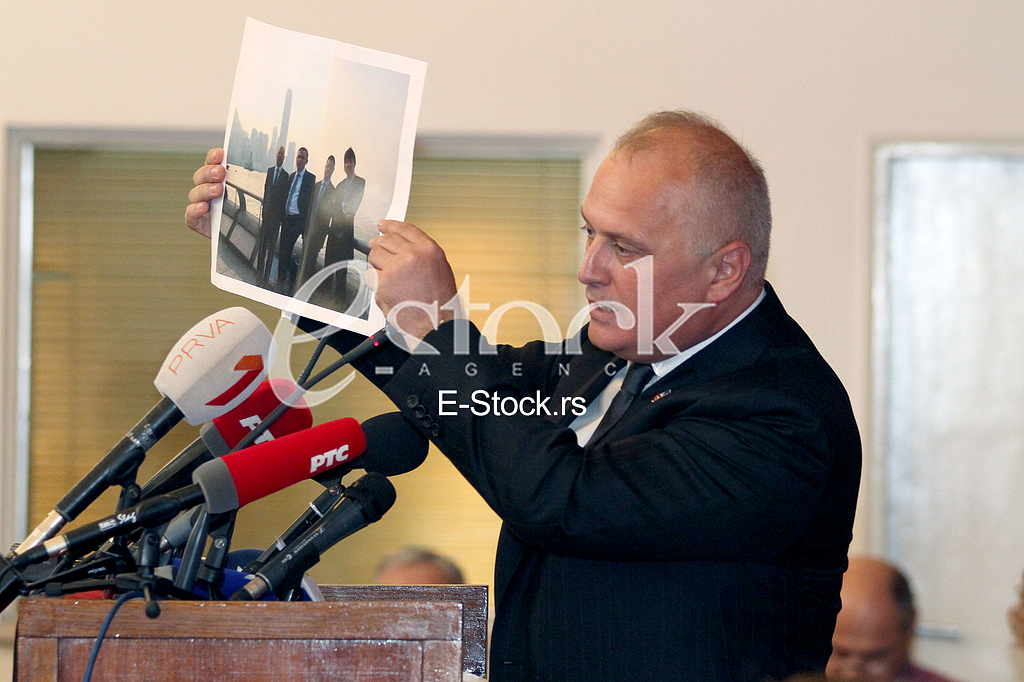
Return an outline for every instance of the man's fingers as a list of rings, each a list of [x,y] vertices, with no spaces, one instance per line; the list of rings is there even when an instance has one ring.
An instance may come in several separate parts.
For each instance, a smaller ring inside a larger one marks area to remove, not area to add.
[[[186,223],[189,228],[209,238],[212,234],[211,223],[209,215],[209,201],[221,196],[224,190],[224,181],[226,177],[226,169],[220,165],[224,159],[224,150],[220,148],[214,148],[207,152],[205,164],[194,173],[193,178],[194,187],[190,190],[188,196],[189,204],[186,208],[185,215]]]
[[[223,184],[219,183],[206,183],[193,187],[189,192],[188,197],[190,203],[206,202],[222,195],[223,191]]]
[[[194,204],[190,204],[186,209],[185,215],[187,227],[210,239],[212,233],[211,224],[208,213],[208,204],[204,202]]]
[[[421,254],[436,253],[443,255],[443,251],[437,243],[422,230],[413,224],[398,221],[382,220],[378,222],[378,229],[382,234],[371,242],[371,246],[378,245],[394,253],[409,248]]]
[[[432,239],[418,227],[410,223],[391,220],[380,220],[378,223],[378,229],[382,234],[382,236],[391,236],[395,238],[399,238],[414,244],[433,243]]]
[[[224,156],[224,150],[221,148],[213,148],[208,151],[206,158],[206,164],[209,165],[222,163]]]
[[[379,231],[383,233],[394,233],[400,231],[402,227],[409,224],[399,221],[382,219],[378,221],[377,227]]]
[[[226,176],[226,171],[224,167],[219,165],[205,165],[196,170],[193,176],[193,184],[197,186],[214,183],[222,183]]]
[[[379,271],[373,268],[369,268],[364,271],[364,279],[367,286],[370,290],[375,292],[378,287],[378,279]]]
[[[370,241],[371,253],[375,250],[381,250],[391,254],[396,254],[408,249],[415,249],[416,245],[403,236],[398,234],[391,233],[379,236]]]

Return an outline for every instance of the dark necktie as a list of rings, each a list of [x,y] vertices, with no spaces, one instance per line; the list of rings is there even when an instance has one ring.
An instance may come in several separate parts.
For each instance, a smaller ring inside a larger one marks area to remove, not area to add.
[[[597,428],[588,442],[593,444],[610,429],[623,415],[654,374],[652,365],[633,363],[628,368],[621,387],[614,397]]]
[[[290,208],[292,203],[293,197],[297,196],[299,188],[301,184],[300,176],[298,172],[296,172],[293,178],[286,203],[286,212],[290,211]],[[298,205],[296,205],[296,209],[298,212]],[[297,214],[289,214],[293,216]]]

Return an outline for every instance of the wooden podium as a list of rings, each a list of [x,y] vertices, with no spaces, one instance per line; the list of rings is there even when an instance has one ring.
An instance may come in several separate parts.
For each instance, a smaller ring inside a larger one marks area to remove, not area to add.
[[[121,606],[100,649],[92,679],[96,682],[154,680],[161,682],[231,680],[278,682],[340,680],[366,682],[460,682],[463,671],[483,676],[487,618],[487,586],[320,586],[328,601],[315,603],[162,601],[159,619],[146,618],[141,600],[133,600]],[[15,675],[17,682],[82,681],[95,638],[113,603],[105,600],[23,599],[19,604]]]

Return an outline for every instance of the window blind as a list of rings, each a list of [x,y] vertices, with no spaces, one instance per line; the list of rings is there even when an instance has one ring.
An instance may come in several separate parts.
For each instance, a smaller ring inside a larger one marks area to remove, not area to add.
[[[214,311],[239,304],[251,309],[274,330],[279,311],[215,289],[209,282],[209,243],[182,227],[182,216],[193,171],[202,159],[202,153],[143,150],[36,149],[35,167],[29,524],[34,525],[160,398],[151,382],[172,345],[193,324]],[[527,300],[551,312],[563,332],[584,301],[577,282],[580,169],[579,160],[416,159],[407,219],[423,228],[444,247],[460,281],[469,274],[472,302],[489,304],[490,311],[473,311],[472,317],[481,328],[496,308],[511,301]],[[416,472],[394,478],[399,502],[379,523],[349,538],[311,572],[322,583],[366,582],[380,556],[407,544],[428,545],[457,559],[472,582],[490,583],[499,521],[442,455],[434,452]],[[267,547],[322,489],[310,481],[250,505],[240,512],[232,547]],[[336,398],[314,408],[314,424],[349,415],[361,420],[394,407],[359,375]],[[197,429],[182,423],[150,450],[137,476],[141,484],[197,436]],[[503,316],[494,341],[519,344],[541,335],[534,314],[516,308]],[[81,523],[113,512],[117,494],[110,490],[79,518]],[[300,372],[314,346],[299,346],[292,359],[293,376]]]

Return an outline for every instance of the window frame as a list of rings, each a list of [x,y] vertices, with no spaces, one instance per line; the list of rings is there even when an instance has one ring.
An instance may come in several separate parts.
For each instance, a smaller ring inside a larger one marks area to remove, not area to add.
[[[34,162],[36,149],[97,150],[140,149],[196,150],[197,155],[223,144],[223,132],[212,130],[140,130],[13,127],[8,129],[6,138],[4,231],[0,251],[0,378],[0,549],[3,553],[26,536],[31,520],[27,518],[31,390]],[[416,142],[416,155],[436,157],[515,159],[578,159],[583,179],[590,177],[599,140],[596,136],[420,135]],[[1,614],[4,620],[13,617],[13,609]],[[585,189],[586,181],[580,185],[581,200]]]

